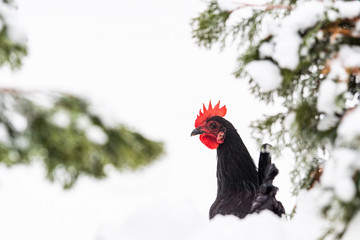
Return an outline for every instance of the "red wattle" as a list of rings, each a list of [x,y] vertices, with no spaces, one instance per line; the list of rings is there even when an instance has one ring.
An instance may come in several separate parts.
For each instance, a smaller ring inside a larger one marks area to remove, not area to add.
[[[216,137],[212,135],[208,135],[204,134],[202,135],[200,135],[200,141],[206,146],[211,149],[215,149],[220,145],[217,142]]]

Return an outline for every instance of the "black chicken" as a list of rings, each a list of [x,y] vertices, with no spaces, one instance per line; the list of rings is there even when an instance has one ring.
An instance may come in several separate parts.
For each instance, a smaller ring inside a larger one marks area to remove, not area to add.
[[[278,188],[272,185],[273,180],[278,173],[278,169],[272,164],[268,144],[264,144],[261,150],[259,162],[259,171],[257,171],[255,164],[241,138],[234,127],[230,122],[223,118],[226,113],[226,106],[220,107],[220,102],[213,108],[210,101],[208,109],[203,104],[203,112],[200,111],[195,122],[195,127],[190,136],[199,135],[202,143],[211,149],[217,149],[217,155],[218,159],[217,166],[217,183],[218,187],[216,200],[211,206],[209,214],[210,219],[218,214],[225,215],[231,214],[243,218],[248,214],[268,209],[280,216],[285,213],[283,206],[275,197]]]

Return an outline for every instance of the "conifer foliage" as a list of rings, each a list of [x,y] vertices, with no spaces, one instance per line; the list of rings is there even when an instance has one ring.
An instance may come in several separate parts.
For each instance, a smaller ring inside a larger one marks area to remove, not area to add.
[[[193,35],[199,46],[210,48],[216,43],[223,45],[240,43],[237,69],[233,74],[238,78],[245,78],[249,80],[251,92],[262,102],[280,104],[283,109],[276,114],[252,122],[254,136],[260,144],[264,137],[270,138],[273,146],[277,148],[279,154],[285,149],[290,149],[294,156],[295,164],[292,174],[294,194],[305,191],[317,191],[327,198],[319,205],[319,211],[328,227],[321,237],[341,238],[360,209],[360,78],[360,1],[305,1],[283,0],[255,4],[251,1],[218,1],[212,0],[205,11],[192,21]]]
[[[76,96],[58,92],[51,92],[35,91],[26,89],[0,88],[0,163],[9,166],[20,164],[28,164],[35,161],[42,163],[46,171],[46,175],[49,180],[59,182],[65,188],[71,188],[81,174],[97,178],[106,178],[105,166],[111,166],[120,170],[133,170],[150,163],[159,157],[163,150],[163,143],[150,140],[120,124],[108,125],[99,114],[92,111],[90,105],[86,100]],[[20,68],[24,57],[27,53],[26,38],[14,23],[16,8],[10,0],[0,0],[0,66],[8,66],[12,69]]]

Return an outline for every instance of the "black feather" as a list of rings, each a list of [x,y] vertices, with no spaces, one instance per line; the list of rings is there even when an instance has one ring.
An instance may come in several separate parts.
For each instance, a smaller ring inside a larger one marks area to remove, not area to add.
[[[258,188],[258,176],[256,167],[250,155],[241,138],[232,124],[223,118],[219,117],[214,117],[210,119],[219,122],[226,130],[226,137],[224,143],[219,145],[217,149],[217,155],[218,159],[217,166],[217,178],[218,188],[216,200],[212,205],[210,209],[210,218],[214,217],[217,213],[223,215],[232,214],[241,218],[245,217],[251,209],[253,201],[256,195]]]
[[[257,170],[255,164],[241,138],[232,124],[222,117],[216,116],[208,120],[217,121],[222,125],[222,131],[226,132],[226,137],[224,141],[217,149],[217,155],[218,159],[217,166],[217,182],[218,188],[216,198],[210,209],[209,216],[211,220],[216,214],[226,215],[231,214],[243,219],[248,213],[259,212],[265,209],[269,209],[279,215],[284,214],[284,209],[281,203],[275,200],[275,196],[278,189],[272,185],[272,181],[278,173],[278,171],[274,164],[271,164],[271,158],[268,145],[263,145],[259,161],[259,173]]]
[[[249,213],[253,213],[256,212],[258,213],[263,210],[267,209],[272,211],[279,216],[280,216],[285,213],[285,210],[281,202],[277,201],[275,197],[278,190],[278,188],[274,186],[273,187],[273,182],[274,178],[278,175],[278,170],[274,164],[271,164],[266,167],[265,172],[265,176],[263,181],[259,188],[259,190],[256,197],[253,202],[251,209]]]
[[[270,147],[272,147],[268,144],[263,144],[261,148],[261,150],[259,160],[258,171],[259,183],[260,185],[263,181],[265,177],[265,170],[267,166],[271,164],[271,160]]]

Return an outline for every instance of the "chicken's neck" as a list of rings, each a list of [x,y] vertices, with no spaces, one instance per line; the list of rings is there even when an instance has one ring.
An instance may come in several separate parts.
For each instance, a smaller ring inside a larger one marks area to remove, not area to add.
[[[255,192],[258,187],[258,174],[254,163],[250,155],[241,138],[235,129],[226,133],[226,138],[223,144],[220,144],[217,150],[218,161],[217,164],[217,175],[218,189],[217,193],[218,197],[224,195],[230,194],[234,194],[245,191],[248,192]]]

